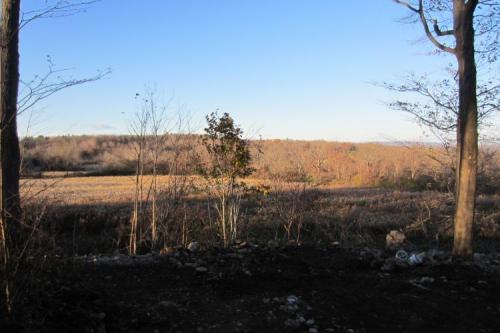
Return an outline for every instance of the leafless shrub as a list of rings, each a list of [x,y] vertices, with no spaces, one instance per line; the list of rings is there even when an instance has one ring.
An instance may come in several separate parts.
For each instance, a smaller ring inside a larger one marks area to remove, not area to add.
[[[272,181],[272,188],[270,193],[272,208],[277,218],[285,231],[288,241],[295,240],[297,243],[301,241],[301,234],[305,216],[313,208],[313,202],[307,193],[312,190],[311,184],[304,182],[290,182],[277,178]]]
[[[142,99],[134,121],[130,124],[134,139],[132,143],[135,151],[135,190],[130,227],[130,237],[129,252],[135,255],[139,243],[148,244],[151,249],[166,246],[171,243],[170,232],[177,227],[172,223],[184,220],[179,218],[182,209],[186,209],[185,198],[192,192],[194,185],[190,172],[195,154],[193,147],[194,142],[186,132],[190,131],[188,114],[184,113],[180,109],[175,112],[170,110],[168,102],[164,104],[154,90],[148,90]],[[170,175],[165,183],[160,183],[158,178],[161,173]],[[183,240],[188,239],[184,232]]]

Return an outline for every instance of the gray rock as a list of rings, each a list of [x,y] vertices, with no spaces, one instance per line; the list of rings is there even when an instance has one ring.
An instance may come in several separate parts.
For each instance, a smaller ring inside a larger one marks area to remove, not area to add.
[[[430,284],[434,282],[435,280],[434,278],[430,277],[422,277],[419,281],[420,284]]]
[[[408,259],[408,263],[411,265],[409,266],[415,266],[423,264],[426,254],[425,252],[420,252],[422,253],[413,254],[412,253]]]
[[[200,273],[205,273],[209,270],[207,268],[203,266],[198,266],[200,267],[196,267],[196,271]]]
[[[200,246],[198,242],[192,242],[188,244],[187,249],[192,252],[197,252],[200,248]]]

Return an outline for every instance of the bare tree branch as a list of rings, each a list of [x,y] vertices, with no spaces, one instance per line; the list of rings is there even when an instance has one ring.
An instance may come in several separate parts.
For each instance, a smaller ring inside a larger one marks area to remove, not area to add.
[[[20,20],[20,25],[19,29],[21,29],[33,21],[39,19],[54,18],[71,16],[85,11],[88,6],[100,1],[101,0],[74,1],[72,0],[59,0],[55,1],[45,1],[45,6],[40,8],[28,11],[22,12]]]
[[[393,0],[393,1],[406,7],[412,11],[416,13],[419,13],[419,9],[418,9],[414,7],[409,3],[407,1],[397,0]]]
[[[453,35],[454,33],[454,31],[452,30],[448,30],[442,31],[439,26],[437,20],[432,21],[434,22],[433,26],[435,33],[439,36],[444,36]]]
[[[77,79],[71,77],[65,78],[61,76],[62,73],[66,73],[69,69],[56,69],[49,56],[48,59],[48,71],[42,76],[37,75],[29,81],[19,81],[23,87],[20,90],[18,100],[18,109],[17,114],[20,115],[43,100],[66,88],[91,82],[97,81],[104,78],[110,74],[112,70],[108,69],[99,72],[93,76]]]
[[[432,80],[426,75],[418,76],[414,74],[410,74],[402,78],[403,82],[397,84],[384,82],[382,83],[374,83],[374,85],[399,93],[406,93],[413,94],[419,98],[412,101],[398,100],[387,104],[388,108],[398,111],[402,111],[411,114],[419,124],[423,125],[427,129],[433,129],[431,132],[435,134],[440,131],[445,132],[452,132],[456,130],[456,119],[458,115],[458,94],[456,76],[452,75],[453,79]],[[478,115],[480,127],[484,128],[488,126],[487,120],[489,119],[493,112],[500,110],[500,85],[493,85],[492,82],[486,82],[477,86]],[[452,67],[447,71],[453,75]]]
[[[453,54],[455,54],[455,49],[440,43],[432,33],[429,27],[428,21],[426,17],[424,8],[423,4],[423,0],[419,0],[418,7],[412,6],[409,2],[401,0],[392,0],[395,2],[407,8],[418,15],[423,26],[425,33],[428,38],[439,50]],[[435,20],[434,29],[440,31],[439,26],[438,28]],[[448,35],[446,32],[443,36]],[[442,36],[438,33],[437,34],[438,36]]]

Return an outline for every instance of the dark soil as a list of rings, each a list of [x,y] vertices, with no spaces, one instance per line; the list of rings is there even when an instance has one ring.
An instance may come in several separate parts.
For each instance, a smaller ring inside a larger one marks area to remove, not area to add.
[[[246,247],[230,250],[213,249],[194,255],[185,250],[166,256],[151,256],[143,260],[118,257],[112,260],[82,260],[57,265],[57,270],[46,270],[35,285],[18,306],[14,320],[3,332],[30,331],[61,332],[362,332],[500,332],[500,273],[476,264],[458,263],[402,268],[386,273],[380,270],[381,263],[361,256],[359,251],[332,248],[324,249],[302,246],[274,250]]]

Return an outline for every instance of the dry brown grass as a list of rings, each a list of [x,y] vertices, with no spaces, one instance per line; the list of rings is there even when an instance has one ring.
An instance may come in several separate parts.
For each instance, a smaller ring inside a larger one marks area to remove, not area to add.
[[[70,205],[114,204],[118,203],[131,202],[133,198],[134,190],[134,176],[104,176],[100,177],[76,177],[58,178],[28,179],[22,181],[23,195],[28,198],[38,192],[40,197],[49,203],[54,203]],[[169,176],[161,176],[159,179],[160,184],[168,182]],[[151,177],[145,175],[145,183],[147,184],[151,181]]]
[[[135,176],[108,176],[86,177],[60,177],[60,174],[54,175],[50,175],[44,174],[45,178],[37,179],[22,179],[21,184],[23,198],[29,200],[36,196],[38,201],[43,201],[49,204],[54,203],[68,205],[90,205],[97,204],[102,205],[124,203],[131,203],[133,199],[135,182]],[[191,180],[195,187],[191,196],[199,195],[204,196],[203,189],[205,183],[202,177],[196,176],[188,176]],[[168,184],[172,177],[186,177],[184,176],[158,176],[158,185],[160,189]],[[256,186],[268,183],[268,181],[257,179],[246,179],[245,183],[250,186]],[[146,193],[152,178],[151,176],[144,176],[145,192]]]

